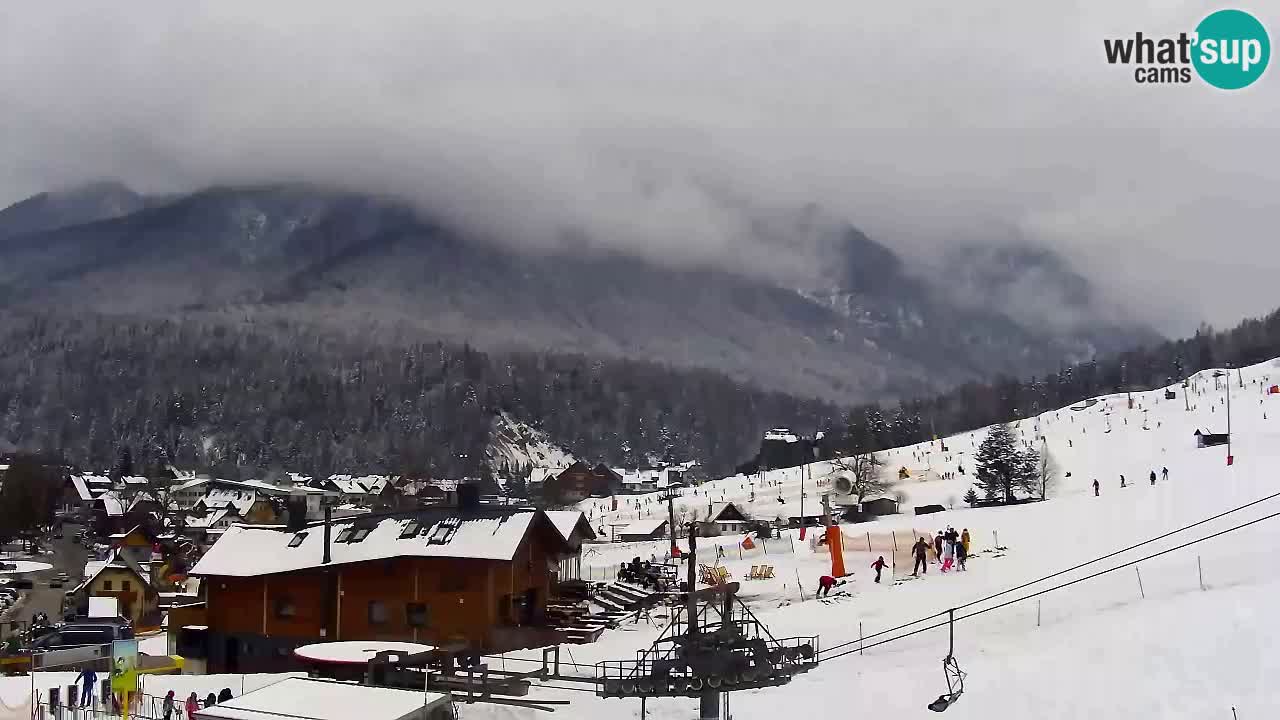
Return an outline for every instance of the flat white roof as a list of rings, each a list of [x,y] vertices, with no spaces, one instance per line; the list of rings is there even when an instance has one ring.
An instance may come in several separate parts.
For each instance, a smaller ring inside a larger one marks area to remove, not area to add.
[[[334,664],[365,664],[379,652],[390,651],[413,654],[431,651],[435,648],[430,645],[407,642],[383,641],[340,641],[336,642],[318,643],[295,648],[294,653],[300,659],[312,662]]]
[[[327,680],[293,677],[196,712],[196,719],[203,720],[349,720],[356,717],[365,720],[400,720],[425,716],[423,709],[448,702],[446,695],[412,690],[366,686]]]

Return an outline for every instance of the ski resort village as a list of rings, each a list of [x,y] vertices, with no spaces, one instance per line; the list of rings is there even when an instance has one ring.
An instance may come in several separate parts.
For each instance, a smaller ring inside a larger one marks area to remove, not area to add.
[[[279,475],[235,481],[170,469],[165,478],[70,474],[57,486],[58,523],[46,534],[12,538],[4,559],[0,718],[326,719],[705,718],[950,717],[995,720],[1113,717],[1253,720],[1276,717],[1280,702],[1270,657],[1280,638],[1271,561],[1280,542],[1280,359],[1237,369],[1204,370],[1166,387],[1108,395],[920,444],[818,458],[819,439],[778,427],[762,436],[759,455],[740,474],[711,479],[694,463],[625,469],[574,458],[550,445],[504,451],[500,459],[518,480]],[[6,484],[38,468],[2,467]]]

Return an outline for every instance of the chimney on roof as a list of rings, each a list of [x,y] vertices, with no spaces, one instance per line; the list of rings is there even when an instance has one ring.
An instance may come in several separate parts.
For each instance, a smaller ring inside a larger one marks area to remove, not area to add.
[[[288,531],[296,533],[302,530],[306,527],[307,517],[307,506],[305,493],[301,491],[293,491],[288,496],[286,502],[286,518]]]
[[[470,483],[459,483],[457,487],[457,503],[459,510],[463,513],[473,512],[479,509],[480,505],[480,489],[478,485]]]
[[[322,563],[327,564],[331,562],[331,530],[332,510],[329,505],[325,505],[324,510],[323,541],[323,550]]]

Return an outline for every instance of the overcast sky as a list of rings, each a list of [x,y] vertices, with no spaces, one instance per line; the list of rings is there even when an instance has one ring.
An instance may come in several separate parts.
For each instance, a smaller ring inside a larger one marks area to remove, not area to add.
[[[1114,299],[1168,333],[1188,333],[1202,319],[1223,325],[1280,304],[1275,188],[1280,177],[1280,67],[1247,90],[1228,94],[1200,84],[1142,87],[1129,70],[1104,63],[1102,38],[1189,30],[1217,4],[1197,2],[812,2],[546,0],[539,2],[129,2],[80,1],[0,5],[0,205],[49,188],[96,178],[119,178],[141,191],[192,189],[216,182],[307,180],[396,194],[477,233],[545,247],[570,236],[679,264],[747,264],[763,272],[792,263],[751,238],[750,221],[814,203],[906,254],[935,258],[947,243],[1022,240],[1049,245],[1069,258]],[[1258,15],[1276,36],[1280,13]]]

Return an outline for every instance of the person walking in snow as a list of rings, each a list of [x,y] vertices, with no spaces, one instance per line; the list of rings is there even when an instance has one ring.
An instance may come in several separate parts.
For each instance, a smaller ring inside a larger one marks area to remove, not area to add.
[[[1154,470],[1152,470],[1149,475],[1150,485],[1154,486],[1156,483],[1156,474]]]
[[[86,667],[77,676],[74,682],[83,681],[83,692],[80,698],[80,707],[86,707],[90,705],[92,698],[94,688],[97,682],[97,675],[94,669]]]
[[[934,540],[934,546],[935,556],[939,562],[942,560],[942,556],[943,546],[945,539],[943,531],[939,530]]]
[[[919,573],[927,573],[927,553],[930,546],[924,537],[920,537],[913,547],[914,559],[913,571],[912,575],[917,577]]]
[[[1120,485],[1121,489],[1126,487],[1126,482],[1125,477],[1122,473],[1120,476]]]
[[[956,563],[960,571],[965,571],[966,569],[965,565],[968,553],[964,542],[962,541],[955,544],[955,551]]]
[[[953,567],[955,549],[956,543],[949,538],[944,540],[943,561],[941,569],[941,573],[945,573]]]
[[[879,584],[881,581],[881,573],[886,565],[886,563],[883,556],[879,556],[877,560],[872,563],[871,566],[876,572],[875,579],[875,583]]]
[[[196,714],[199,709],[199,703],[196,692],[192,691],[189,695],[185,703],[186,720],[194,720]]]
[[[1093,481],[1093,488],[1095,493],[1095,497],[1100,496],[1100,485],[1096,477]]]
[[[1168,476],[1168,471],[1167,467],[1162,467],[1162,481],[1163,481],[1167,482]]]
[[[960,538],[962,544],[963,544],[966,555],[967,556],[969,549],[971,540],[970,537],[970,533],[966,527],[962,532]]]

